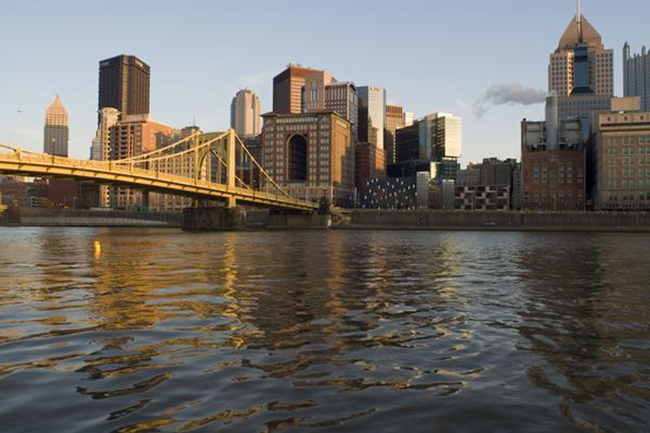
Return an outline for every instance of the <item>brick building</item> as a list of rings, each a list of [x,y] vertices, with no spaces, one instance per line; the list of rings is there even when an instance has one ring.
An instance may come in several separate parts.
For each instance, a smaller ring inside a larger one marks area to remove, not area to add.
[[[264,168],[274,180],[294,197],[319,202],[323,196],[332,203],[344,206],[351,205],[354,191],[354,147],[350,122],[333,112],[327,112],[292,114],[270,113],[263,115],[263,151],[262,158]]]

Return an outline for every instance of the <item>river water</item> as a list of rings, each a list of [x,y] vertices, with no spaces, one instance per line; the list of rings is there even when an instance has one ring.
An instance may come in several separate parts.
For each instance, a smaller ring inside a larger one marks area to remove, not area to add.
[[[595,234],[398,232],[262,232],[197,234],[155,229],[0,228],[0,432],[92,432],[189,431],[258,432],[293,431],[412,432],[650,432],[650,235]],[[101,242],[101,252],[95,252],[94,241]]]

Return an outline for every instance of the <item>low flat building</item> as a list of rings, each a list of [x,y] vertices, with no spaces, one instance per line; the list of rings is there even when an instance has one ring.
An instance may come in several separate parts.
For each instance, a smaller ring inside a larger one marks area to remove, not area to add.
[[[511,195],[510,186],[456,186],[455,191],[454,207],[456,210],[471,211],[507,211],[511,209]]]
[[[457,186],[477,186],[481,184],[481,173],[480,164],[474,164],[470,163],[465,169],[458,170],[458,173],[456,183]]]
[[[404,210],[417,208],[417,187],[415,178],[384,178],[380,179],[371,179],[364,182],[360,187],[358,191],[357,207],[363,209],[400,209]]]
[[[578,211],[586,209],[586,177],[585,173],[586,163],[585,141],[582,136],[582,126],[580,120],[564,121],[547,120],[546,122],[522,122],[522,154],[521,173],[523,195],[522,200],[522,208],[526,210],[547,211],[558,211],[567,210]]]
[[[591,144],[592,151],[593,181],[592,194],[594,198],[596,209],[613,211],[628,210],[634,211],[650,209],[650,112],[633,111],[598,113],[592,123],[594,131]]]

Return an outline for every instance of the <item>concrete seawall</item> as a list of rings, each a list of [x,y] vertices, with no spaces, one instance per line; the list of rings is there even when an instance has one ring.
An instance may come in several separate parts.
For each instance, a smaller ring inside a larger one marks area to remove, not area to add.
[[[474,230],[497,231],[556,231],[613,232],[650,232],[650,213],[559,212],[548,213],[528,212],[469,212],[422,210],[397,211],[383,210],[354,210],[351,215],[351,225],[338,228],[361,229],[441,230]]]
[[[19,226],[65,226],[88,227],[181,227],[182,221],[182,214],[178,213],[138,212],[106,211],[28,208],[10,209],[2,222],[6,225]]]

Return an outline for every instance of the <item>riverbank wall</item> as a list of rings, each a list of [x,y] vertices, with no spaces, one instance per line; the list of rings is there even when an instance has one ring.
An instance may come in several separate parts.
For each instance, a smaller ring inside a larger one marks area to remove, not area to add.
[[[52,209],[36,208],[11,208],[5,212],[2,221],[2,225],[11,226],[60,226],[83,227],[165,227],[176,228],[181,227],[183,218],[181,213],[156,212],[139,212],[91,210]]]
[[[473,212],[422,210],[353,210],[340,215],[296,214],[286,214],[250,209],[245,212],[227,213],[225,209],[205,209],[197,211],[185,211],[185,216],[181,213],[43,209],[39,208],[13,208],[3,213],[0,225],[17,226],[69,226],[92,227],[156,227],[183,228],[191,230],[324,230],[330,229],[383,230],[491,231],[553,231],[576,232],[617,232],[650,233],[650,213],[559,212]]]
[[[650,232],[650,213],[604,212],[477,212],[422,210],[355,210],[351,212],[350,224],[337,228],[354,229],[421,230],[527,231],[609,232]]]
[[[267,210],[261,210],[238,208],[206,207],[186,208],[183,214],[183,229],[190,231],[230,231],[253,230],[327,230],[331,225],[332,219],[330,215],[291,213],[278,213]]]

